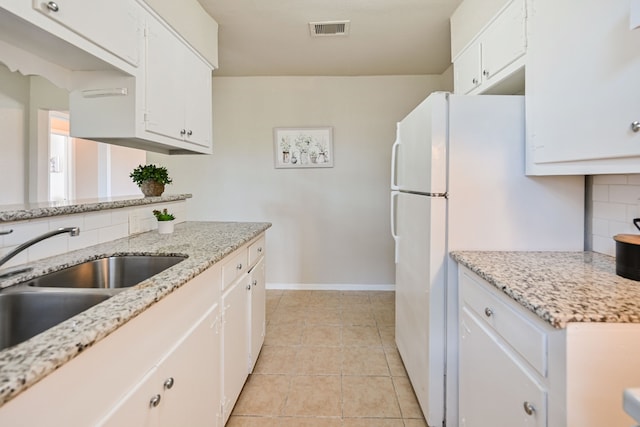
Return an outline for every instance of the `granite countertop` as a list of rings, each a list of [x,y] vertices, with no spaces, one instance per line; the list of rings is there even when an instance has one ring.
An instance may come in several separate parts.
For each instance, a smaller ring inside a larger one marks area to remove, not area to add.
[[[468,268],[555,328],[564,328],[571,322],[640,323],[640,282],[626,279],[615,274],[615,257],[591,252],[504,252],[456,251],[451,253],[452,258]]]
[[[111,255],[188,255],[187,259],[133,287],[128,288],[103,302],[20,344],[0,351],[0,406],[76,356],[86,348],[91,346],[146,309],[270,227],[271,223],[197,222],[178,223],[173,234],[160,235],[155,231],[135,235],[31,263],[34,268],[31,272],[0,281],[0,289],[74,264]]]
[[[81,213],[95,211],[145,205],[150,204],[184,200],[192,197],[192,194],[176,194],[172,195],[165,195],[157,197],[145,197],[141,195],[77,200],[61,202],[43,202],[22,204],[6,205],[0,205],[0,223],[5,222],[26,220],[38,218]]]

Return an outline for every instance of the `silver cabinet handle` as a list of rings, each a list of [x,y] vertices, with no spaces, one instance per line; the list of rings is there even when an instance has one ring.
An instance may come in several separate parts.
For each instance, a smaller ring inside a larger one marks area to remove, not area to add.
[[[252,282],[252,285],[255,287],[257,285],[257,281],[255,278]]]
[[[635,121],[631,123],[631,130],[634,132],[639,132],[640,130],[640,123],[639,121]]]
[[[487,70],[483,70],[482,74],[486,77],[490,76],[489,75],[489,71]]]
[[[49,10],[53,12],[57,12],[59,11],[59,7],[58,4],[52,1],[49,1],[46,5],[46,6]]]
[[[7,235],[12,233],[13,231],[13,229],[11,229],[4,231],[0,231],[0,235]]]
[[[192,130],[188,130],[187,133],[188,136],[191,136],[193,134]]]
[[[527,415],[533,415],[535,412],[535,407],[530,403],[526,401],[525,401],[523,405],[524,410]]]
[[[263,250],[262,246],[261,248],[260,246],[257,250],[258,253],[261,253]]]
[[[186,134],[186,130],[185,129],[181,129],[180,131],[180,135],[183,136]]]
[[[156,408],[154,407],[156,407],[160,404],[161,398],[160,394],[157,394],[153,396],[150,401],[150,407]]]
[[[493,310],[488,307],[486,307],[484,311],[484,312],[487,317],[491,317],[493,314]]]
[[[472,82],[474,85],[478,83],[478,79],[477,78],[474,78],[473,77]]]
[[[164,387],[164,389],[170,389],[173,387],[174,383],[175,382],[173,377],[168,377],[170,378],[166,379],[163,385]]]
[[[241,270],[243,267],[242,263],[238,263],[236,268],[238,269],[236,270]]]
[[[250,291],[251,289],[251,284],[248,284],[246,288],[246,289]]]

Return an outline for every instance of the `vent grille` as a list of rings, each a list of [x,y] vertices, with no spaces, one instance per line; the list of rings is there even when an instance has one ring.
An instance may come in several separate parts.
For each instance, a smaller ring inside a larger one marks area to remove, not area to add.
[[[336,21],[314,22],[309,22],[310,32],[312,37],[339,36],[346,36],[349,32],[350,23],[349,19],[344,21]]]

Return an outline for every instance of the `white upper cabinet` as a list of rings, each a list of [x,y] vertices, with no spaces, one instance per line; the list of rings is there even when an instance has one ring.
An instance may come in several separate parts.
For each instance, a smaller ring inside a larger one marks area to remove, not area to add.
[[[634,132],[632,123],[640,121],[640,31],[629,29],[630,4],[628,0],[568,0],[560,2],[552,0],[534,0],[531,16],[527,68],[526,120],[527,124],[527,173],[533,175],[574,174],[640,173],[640,132]]]
[[[212,114],[211,99],[211,68],[188,47],[172,34],[163,24],[156,20],[150,20],[147,29],[146,43],[147,55],[145,82],[146,86],[146,116],[145,125],[147,130],[171,138],[209,148],[211,144],[211,118]]]
[[[139,35],[139,13],[134,4],[134,0],[57,0],[53,1],[39,0],[33,0],[32,6],[37,11],[61,24],[65,27],[126,61],[132,65],[137,66],[139,62],[139,55],[137,39]]]
[[[454,83],[455,93],[464,94],[495,93],[517,93],[523,89],[524,75],[522,71],[524,66],[524,56],[527,49],[526,26],[526,5],[524,0],[512,0],[491,20],[453,60],[454,66]],[[458,29],[455,24],[460,22],[452,17],[452,33]]]

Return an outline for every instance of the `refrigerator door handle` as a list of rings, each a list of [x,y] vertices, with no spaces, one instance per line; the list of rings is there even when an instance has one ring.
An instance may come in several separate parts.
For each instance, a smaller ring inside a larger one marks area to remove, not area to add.
[[[397,191],[392,191],[391,196],[390,216],[391,222],[391,233],[395,243],[394,258],[396,265],[398,261],[398,235],[396,229],[396,220],[395,222],[396,210],[397,205],[396,200],[400,193]]]
[[[400,122],[397,122],[396,139],[392,147],[391,182],[391,190],[398,190],[399,188],[397,181],[396,173],[397,151],[401,143],[400,140]]]

